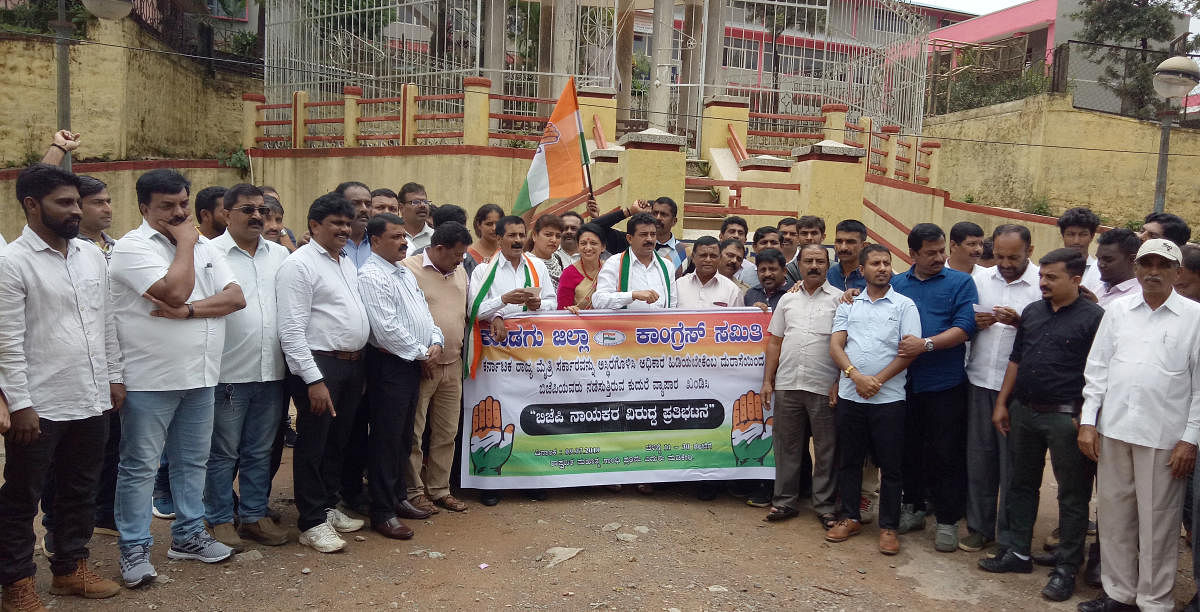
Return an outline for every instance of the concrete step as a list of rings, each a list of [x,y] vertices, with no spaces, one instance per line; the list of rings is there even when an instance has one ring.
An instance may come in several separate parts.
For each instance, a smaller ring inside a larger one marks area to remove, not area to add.
[[[710,165],[707,160],[691,158],[686,160],[686,176],[695,177],[708,177],[710,173]]]
[[[682,222],[683,230],[699,230],[715,233],[719,231],[725,215],[713,213],[692,213],[686,212],[686,206],[691,205],[713,206],[712,202],[686,202]]]
[[[689,187],[685,189],[685,201],[692,203],[700,203],[709,204],[719,202],[719,196],[713,187]]]

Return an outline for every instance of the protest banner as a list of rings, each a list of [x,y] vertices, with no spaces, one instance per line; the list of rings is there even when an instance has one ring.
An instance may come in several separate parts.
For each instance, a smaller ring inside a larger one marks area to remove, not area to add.
[[[476,372],[464,381],[462,485],[479,489],[542,488],[631,483],[775,477],[772,445],[773,416],[760,397],[769,315],[752,308],[702,311],[585,311],[578,316],[567,313],[523,313],[505,319],[507,336],[494,339],[489,325],[475,326],[481,352]]]

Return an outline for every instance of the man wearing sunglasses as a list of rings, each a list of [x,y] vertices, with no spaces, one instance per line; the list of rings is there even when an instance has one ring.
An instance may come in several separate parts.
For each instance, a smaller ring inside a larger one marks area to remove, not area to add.
[[[271,546],[287,542],[286,532],[267,517],[271,477],[271,449],[280,423],[278,407],[283,402],[285,369],[276,318],[276,272],[289,254],[286,248],[261,236],[271,212],[259,188],[245,183],[228,188],[222,200],[228,229],[209,243],[218,256],[226,261],[243,292],[247,307],[226,317],[224,347],[215,398],[212,440],[204,493],[205,517],[216,539],[236,550],[245,546],[234,525],[235,514],[241,521],[240,535]],[[236,471],[239,479],[239,497],[236,508],[232,485]]]
[[[425,248],[430,244],[434,229],[428,225],[431,204],[423,186],[414,182],[409,182],[401,187],[399,197],[401,204],[401,213],[404,223],[404,228],[407,235],[409,253],[417,252]]]

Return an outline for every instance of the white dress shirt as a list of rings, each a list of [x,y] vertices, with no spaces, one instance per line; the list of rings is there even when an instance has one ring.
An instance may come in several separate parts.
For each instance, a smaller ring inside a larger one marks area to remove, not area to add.
[[[1107,308],[1109,304],[1120,298],[1136,293],[1140,294],[1140,283],[1135,276],[1125,281],[1111,286],[1103,282],[1100,283],[1098,289],[1094,292],[1098,299],[1098,304],[1103,307]]]
[[[997,322],[979,331],[972,341],[966,368],[966,372],[971,385],[999,392],[1006,371],[1018,327]],[[1028,262],[1025,271],[1020,278],[1010,283],[1003,278],[998,267],[976,268],[973,277],[979,296],[979,305],[984,307],[1003,306],[1010,307],[1020,315],[1027,305],[1042,298],[1039,279],[1039,267],[1032,262]]]
[[[516,267],[499,251],[490,264],[477,265],[471,275],[469,286],[467,309],[471,311],[491,270],[495,267],[495,275],[492,283],[480,306],[476,320],[489,321],[497,316],[504,317],[523,312],[525,307],[521,304],[506,304],[501,300],[504,294],[515,289],[527,287],[536,287],[540,289],[540,311],[554,311],[557,306],[557,294],[548,272],[541,260],[527,253],[522,254]],[[526,284],[526,269],[529,269],[530,285]]]
[[[431,241],[434,231],[427,223],[419,232],[414,235],[408,235],[406,230],[408,245],[408,253],[414,253],[419,250],[427,248]],[[371,246],[368,243],[368,251]]]
[[[425,360],[429,349],[433,344],[442,345],[444,341],[441,331],[434,322],[424,295],[412,273],[406,267],[390,263],[374,253],[360,269],[358,280],[360,292],[371,328],[370,344],[404,360]]]
[[[563,269],[579,261],[582,254],[577,251],[574,255],[567,252],[560,247],[555,253],[563,264]]]
[[[310,351],[359,351],[366,345],[370,331],[364,305],[359,293],[356,266],[344,252],[336,260],[315,240],[299,248],[286,259],[276,274],[277,317],[282,348],[289,369],[308,385],[324,378]]]
[[[144,222],[117,241],[110,255],[110,292],[119,340],[125,360],[125,384],[128,391],[153,391],[184,390],[215,386],[219,382],[220,367],[225,338],[225,317],[211,317],[177,320],[150,316],[156,306],[143,296],[154,284],[165,277],[175,256],[176,246],[164,235]],[[187,301],[194,302],[214,296],[236,280],[225,261],[212,248],[202,235],[194,247],[193,261],[195,278],[193,290]]]
[[[678,292],[678,307],[686,309],[710,309],[714,307],[740,307],[744,305],[740,297],[742,293],[739,287],[731,280],[720,274],[716,274],[706,283],[702,283],[693,271],[677,280],[673,289]]]
[[[599,273],[596,290],[592,297],[592,304],[594,309],[616,309],[645,310],[657,308],[677,308],[679,303],[678,293],[675,289],[674,268],[669,261],[657,256],[651,259],[649,265],[644,265],[627,249],[624,254],[612,256],[604,262]],[[652,304],[632,299],[632,292],[641,290],[654,290],[660,298]],[[622,260],[627,257],[629,261],[628,291],[619,291]],[[666,268],[666,278],[660,261]],[[667,290],[670,285],[671,291]]]
[[[223,383],[242,383],[280,381],[285,377],[286,367],[279,340],[276,297],[276,273],[290,254],[285,247],[260,237],[254,256],[239,247],[227,231],[209,243],[230,268],[243,292],[246,307],[227,316],[223,351],[219,381]]]
[[[1106,309],[1086,362],[1081,424],[1094,425],[1102,435],[1132,444],[1160,449],[1172,449],[1180,440],[1195,444],[1200,440],[1200,305],[1173,292],[1157,310],[1151,310],[1140,292],[1115,300]]]
[[[1093,256],[1088,256],[1085,265],[1085,270],[1082,276],[1081,285],[1091,291],[1098,296],[1103,289],[1103,284],[1100,278],[1100,274],[1097,263],[1097,259]]]
[[[802,286],[797,292],[785,294],[780,300],[771,318],[768,330],[771,335],[782,339],[780,357],[775,379],[775,389],[807,391],[822,396],[827,396],[833,383],[838,380],[838,370],[830,354],[830,340],[834,318],[843,292],[826,281],[810,295]]]
[[[10,412],[33,406],[39,417],[54,421],[76,420],[96,416],[110,409],[109,382],[122,382],[122,356],[118,345],[115,323],[108,301],[108,275],[106,259],[101,251],[86,240],[74,239],[68,241],[67,256],[52,248],[26,225],[20,237],[0,252],[0,385],[7,397]]]

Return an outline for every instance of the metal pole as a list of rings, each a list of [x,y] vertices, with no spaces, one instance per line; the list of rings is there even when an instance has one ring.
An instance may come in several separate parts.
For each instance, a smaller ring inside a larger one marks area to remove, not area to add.
[[[648,123],[650,127],[668,131],[669,121],[672,55],[674,20],[674,0],[654,0],[652,38],[653,42],[652,65],[650,79],[648,113]]]
[[[1167,178],[1169,144],[1170,138],[1171,122],[1174,112],[1165,112],[1160,116],[1161,130],[1160,146],[1158,156],[1157,175],[1155,185],[1154,212],[1163,212],[1165,207],[1166,184]]]
[[[70,117],[70,86],[69,63],[69,47],[67,39],[73,32],[73,25],[67,20],[66,5],[66,0],[58,0],[58,19],[53,25],[56,35],[57,91],[57,123],[60,130],[70,130],[71,126]],[[69,172],[72,168],[71,153],[66,153],[61,163],[61,167]]]

